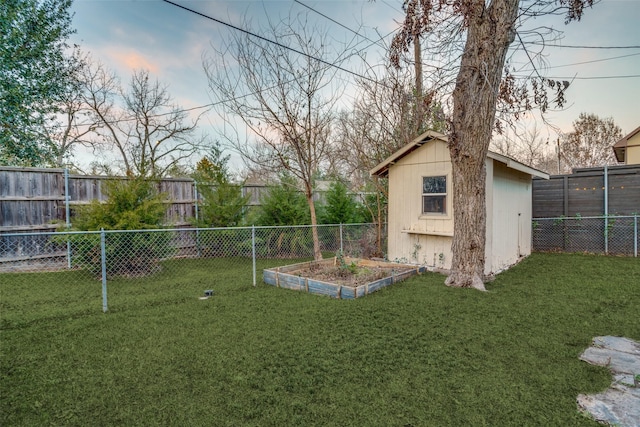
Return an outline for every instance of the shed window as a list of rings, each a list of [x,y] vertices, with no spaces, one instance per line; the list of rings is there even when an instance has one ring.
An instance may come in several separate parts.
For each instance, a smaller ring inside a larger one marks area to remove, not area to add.
[[[423,177],[423,185],[422,196],[423,208],[422,210],[424,214],[435,213],[442,214],[446,214],[446,201],[447,193],[446,176],[432,176],[430,177]]]

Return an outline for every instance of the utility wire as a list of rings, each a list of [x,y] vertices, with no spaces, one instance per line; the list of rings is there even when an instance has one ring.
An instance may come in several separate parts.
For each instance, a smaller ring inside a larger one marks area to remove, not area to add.
[[[579,62],[561,65],[551,66],[545,67],[545,69],[560,68],[572,66],[579,65],[594,63],[607,61],[636,56],[640,55],[640,53],[635,53],[613,57],[599,59]],[[532,70],[519,70],[519,72],[534,71]]]
[[[321,63],[369,81],[375,83],[379,83],[371,78],[352,71],[338,65],[306,53],[300,50],[291,47],[241,28],[197,11],[173,2],[169,0],[161,0],[167,3],[182,9],[231,28],[251,36],[275,45],[284,49],[292,51],[298,54],[317,61]]]
[[[260,92],[250,92],[250,93],[239,95],[229,99],[218,101],[203,105],[188,108],[184,108],[165,113],[161,113],[148,116],[149,118],[160,117],[172,114],[214,107],[228,101],[242,99]],[[355,52],[350,56],[356,55],[369,48],[375,44],[379,44],[381,40],[385,39],[397,30],[393,30],[378,39],[380,40],[375,41],[365,37],[367,40],[371,41],[371,43]],[[136,120],[136,118],[128,118],[122,119],[115,120],[109,123],[118,123],[132,121]],[[367,78],[356,73],[351,72],[351,74],[364,78],[377,84],[383,84],[370,78]],[[262,90],[265,91],[276,89],[279,85],[275,85]],[[287,84],[292,82],[296,79],[292,79],[282,83]],[[167,2],[173,4],[175,3],[169,2]],[[179,7],[183,6],[177,5]]]
[[[204,105],[176,110],[167,113],[163,113],[147,116],[151,118],[164,116],[178,112],[184,112],[213,107],[221,104],[230,100],[238,100],[255,94],[258,92],[249,92],[251,93],[244,94],[228,99],[214,102]],[[588,80],[611,79],[640,78],[640,74],[635,75],[602,76],[579,77],[575,76],[569,77],[560,77],[556,76],[542,77],[539,78],[563,80]],[[137,120],[134,118],[130,118],[128,119],[121,119],[110,122],[111,123],[116,123]],[[280,85],[275,85],[262,90],[266,91],[278,88]],[[531,76],[519,76],[514,74],[515,77],[520,77],[527,78]],[[285,82],[285,84],[293,82],[293,79]]]
[[[386,1],[385,0],[381,0],[382,2],[383,3],[387,5],[390,8],[396,11],[403,13],[403,11],[392,5]]]
[[[236,30],[304,56],[376,84],[382,84],[374,79],[344,68],[338,65],[313,56],[294,48],[285,45],[223,21],[168,0],[161,0],[174,6],[221,24]],[[395,30],[382,37],[378,41],[374,41],[367,37],[362,35],[357,32],[298,0],[293,0],[297,3],[307,8],[355,34],[371,42],[370,44],[353,54],[362,52],[375,44],[379,45],[380,41],[392,34]],[[568,79],[587,80],[604,79],[635,78],[640,77],[640,75],[622,75],[618,76],[567,77],[545,77],[551,79]],[[175,110],[170,112],[153,115],[148,117],[160,117],[178,112],[184,112],[213,107],[221,104],[229,100],[223,100],[199,106]],[[640,48],[640,46],[595,46],[547,45],[543,43],[537,43],[533,42],[528,44],[537,44],[554,47],[606,49]],[[612,58],[590,61],[585,61],[584,63],[596,62],[638,55],[639,54],[631,54]],[[254,93],[247,93],[233,98],[231,100],[240,99],[256,94]],[[114,122],[122,122],[135,120],[135,117],[130,119],[121,119]],[[274,86],[262,90],[269,90],[278,87]],[[580,62],[575,64],[569,64],[565,66],[582,64]],[[384,3],[390,6],[386,1]],[[548,68],[557,68],[562,66]]]
[[[517,37],[525,52],[530,64],[533,66],[533,72],[540,78],[542,78],[535,65],[530,54],[518,32],[516,32]]]
[[[298,0],[294,0],[294,2],[308,9],[317,14],[334,23],[343,28],[360,37],[373,43],[374,44],[378,44],[379,47],[386,48],[378,43],[381,41],[374,41],[368,37],[363,35],[343,24],[339,22],[306,4]]]
[[[596,46],[574,45],[558,45],[550,44],[539,42],[528,42],[528,44],[539,45],[547,47],[563,48],[584,49],[640,49],[640,45],[615,46]]]
[[[576,77],[552,77],[554,76],[545,77],[545,79],[569,80],[590,80],[613,79],[640,78],[640,73],[635,75],[626,75],[604,76],[598,76]]]

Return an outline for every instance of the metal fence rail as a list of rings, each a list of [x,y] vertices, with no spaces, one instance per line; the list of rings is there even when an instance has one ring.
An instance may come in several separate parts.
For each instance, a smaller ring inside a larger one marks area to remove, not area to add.
[[[114,279],[133,279],[151,276],[163,270],[185,268],[173,260],[193,259],[214,274],[215,270],[228,268],[232,263],[244,265],[252,269],[254,287],[258,279],[257,259],[296,259],[313,258],[312,226],[255,227],[232,228],[207,228],[113,231],[0,234],[0,282],[11,274],[25,281],[33,280],[33,275],[22,273],[74,271],[72,275],[59,276],[68,280],[82,283],[102,281],[103,311],[107,310],[107,283]],[[380,255],[377,243],[377,224],[345,224],[341,225],[317,225],[319,245],[324,256],[334,256],[339,249],[347,256],[362,257]],[[386,252],[386,246],[382,246],[382,252]]]
[[[640,238],[638,229],[640,217],[636,215],[632,216],[610,216],[580,217],[534,218],[532,222],[533,236],[533,251],[584,252],[617,255],[625,255],[637,257]]]

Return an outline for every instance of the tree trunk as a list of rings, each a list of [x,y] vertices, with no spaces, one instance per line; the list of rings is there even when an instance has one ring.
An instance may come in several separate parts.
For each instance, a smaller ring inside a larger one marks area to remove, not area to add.
[[[376,196],[377,206],[377,230],[376,234],[377,256],[383,257],[385,254],[382,249],[383,220],[382,215],[382,203],[379,191]]]
[[[306,196],[310,211],[311,222],[312,228],[312,235],[314,255],[314,260],[322,260],[323,258],[320,248],[318,233],[317,224],[317,219],[315,207],[315,204],[313,200],[313,193],[306,190]]]
[[[422,133],[424,113],[423,110],[423,96],[422,73],[421,44],[419,35],[415,35],[414,38],[415,81],[416,101],[415,111],[416,117],[415,137]]]
[[[376,210],[375,215],[372,215],[372,217],[377,224],[376,229],[376,242],[377,252],[376,256],[381,257],[386,255],[383,250],[382,246],[383,224],[383,210],[381,194],[384,189],[379,180],[379,176],[374,176],[374,181],[376,192]]]
[[[452,243],[452,270],[445,283],[450,286],[475,288],[485,291],[484,278],[486,227],[486,172],[485,163],[495,119],[496,103],[507,50],[515,35],[514,24],[517,14],[519,0],[493,0],[486,7],[485,2],[474,2],[469,6],[467,39],[453,95],[454,108],[449,143],[449,147],[452,164],[452,176],[454,223],[454,235]]]

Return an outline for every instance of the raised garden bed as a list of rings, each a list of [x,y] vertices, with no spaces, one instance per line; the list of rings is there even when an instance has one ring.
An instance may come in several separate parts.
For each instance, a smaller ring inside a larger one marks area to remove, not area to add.
[[[350,258],[345,258],[342,264],[335,258],[307,262],[263,270],[263,279],[265,283],[278,287],[308,292],[340,299],[352,299],[361,297],[420,273],[426,271],[426,267],[378,261]]]

